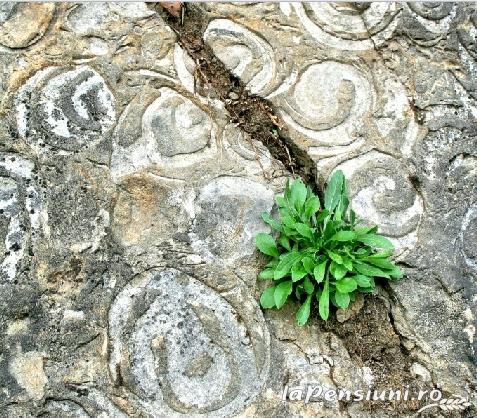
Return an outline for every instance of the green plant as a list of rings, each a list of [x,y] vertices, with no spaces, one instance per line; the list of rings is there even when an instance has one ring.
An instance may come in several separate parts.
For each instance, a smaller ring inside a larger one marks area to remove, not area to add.
[[[281,308],[292,294],[302,303],[296,314],[297,323],[302,326],[308,321],[312,307],[317,303],[319,314],[325,321],[329,318],[330,302],[337,307],[346,309],[356,296],[356,292],[371,293],[375,287],[375,278],[397,279],[403,277],[400,269],[389,260],[393,247],[390,241],[377,233],[377,227],[367,227],[359,226],[355,213],[350,207],[345,177],[341,171],[336,171],[332,176],[325,190],[323,208],[318,197],[299,178],[290,185],[288,181],[283,195],[275,196],[278,205],[279,219],[273,218],[267,211],[262,214],[263,220],[275,231],[274,236],[264,233],[257,233],[256,238],[257,249],[273,258],[258,275],[259,279],[272,280],[271,285],[265,289],[260,298],[262,308]]]

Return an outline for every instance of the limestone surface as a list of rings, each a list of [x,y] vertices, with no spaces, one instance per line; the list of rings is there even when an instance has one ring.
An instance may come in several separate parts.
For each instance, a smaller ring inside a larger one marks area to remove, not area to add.
[[[452,416],[474,416],[477,405],[477,342],[475,338],[477,307],[477,9],[474,3],[298,3],[210,2],[185,6],[198,9],[202,18],[197,23],[197,40],[255,95],[268,100],[294,143],[305,150],[316,163],[319,185],[335,170],[342,169],[349,182],[352,206],[364,224],[374,224],[397,245],[394,257],[405,273],[405,279],[378,287],[377,293],[360,298],[349,311],[338,311],[326,324],[314,316],[306,327],[298,327],[293,316],[299,304],[292,302],[280,310],[262,312],[258,301],[263,285],[255,280],[266,259],[254,247],[255,234],[270,231],[259,215],[264,211],[275,211],[274,197],[293,174],[263,144],[234,121],[223,102],[202,87],[201,64],[191,57],[159,6],[146,3],[0,3],[0,417],[198,417],[411,417],[426,404],[426,399],[398,402],[321,399],[308,403],[283,399],[284,388],[314,384],[332,390],[439,389],[445,397],[460,396],[470,404],[463,410],[451,411]],[[422,414],[429,416],[448,413],[438,406]]]

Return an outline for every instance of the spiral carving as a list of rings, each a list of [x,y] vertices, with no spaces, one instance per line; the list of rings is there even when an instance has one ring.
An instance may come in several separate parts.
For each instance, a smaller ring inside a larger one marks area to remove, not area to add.
[[[117,296],[109,312],[109,331],[111,350],[109,365],[113,379],[121,379],[129,394],[128,402],[153,417],[174,417],[197,416],[212,417],[229,416],[253,400],[260,390],[268,371],[268,333],[258,309],[255,317],[243,316],[228,300],[197,280],[175,269],[152,270],[139,276],[129,283]],[[246,305],[255,302],[241,301]]]
[[[452,3],[448,2],[410,2],[406,5],[416,14],[420,16],[425,19],[437,21],[442,19],[448,16],[454,8],[456,6]]]
[[[193,101],[172,89],[168,87],[163,87],[157,90],[145,90],[134,99],[123,112],[113,136],[113,153],[111,167],[114,177],[118,177],[135,172],[155,164],[161,165],[173,162],[175,166],[182,166],[199,160],[214,146],[215,132],[215,127],[209,115]]]
[[[276,75],[276,64],[273,50],[269,43],[248,29],[243,26],[226,19],[216,19],[211,22],[204,33],[204,41],[211,47],[215,54],[233,74],[242,79],[253,94],[259,94],[264,95],[270,92],[270,86]]]
[[[20,135],[35,148],[40,149],[46,146],[52,149],[59,149],[69,151],[76,151],[98,140],[113,127],[116,120],[114,98],[105,81],[95,70],[88,66],[80,66],[70,70],[58,67],[51,67],[36,73],[19,91],[17,98],[17,124]]]
[[[456,15],[457,5],[453,2],[428,2],[422,3],[414,2],[406,3],[406,10],[412,20],[414,21],[414,25],[410,25],[407,29],[408,34],[418,43],[424,45],[433,45],[435,41],[440,39],[447,34],[451,26]]]
[[[399,161],[388,155],[373,151],[347,161],[335,168],[342,170],[349,180],[349,190],[353,208],[359,218],[363,219],[366,223],[378,225],[380,232],[392,238],[401,249],[414,246],[424,208],[421,196],[413,187],[406,169]]]
[[[391,36],[396,26],[396,16],[400,7],[395,3],[386,3],[374,2],[365,4],[309,2],[311,3],[292,3],[299,20],[311,35],[322,44],[345,50],[364,50],[373,49],[374,44],[378,44]]]
[[[326,61],[308,66],[302,71],[295,84],[287,93],[283,101],[283,118],[290,126],[313,140],[312,145],[350,145],[356,138],[356,131],[362,123],[363,118],[371,111],[375,99],[373,86],[360,70],[354,66],[333,61]]]

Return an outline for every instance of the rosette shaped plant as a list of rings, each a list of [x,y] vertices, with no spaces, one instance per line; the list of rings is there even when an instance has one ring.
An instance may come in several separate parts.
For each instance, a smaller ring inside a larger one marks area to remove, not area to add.
[[[341,171],[336,171],[329,181],[325,191],[323,203],[299,178],[291,184],[287,183],[284,194],[276,197],[279,216],[275,218],[269,213],[263,213],[262,218],[274,230],[272,234],[260,233],[256,235],[256,245],[261,252],[271,257],[271,260],[259,274],[259,279],[271,281],[260,297],[260,302],[263,308],[281,308],[290,296],[294,297],[302,304],[296,314],[297,323],[302,326],[308,321],[311,311],[317,307],[320,317],[324,320],[329,319],[330,303],[339,308],[346,309],[356,296],[357,292],[369,293],[374,291],[376,278],[389,279],[398,279],[402,277],[401,271],[390,259],[393,249],[392,242],[377,233],[377,226],[361,226],[356,214],[350,207],[345,177]]]

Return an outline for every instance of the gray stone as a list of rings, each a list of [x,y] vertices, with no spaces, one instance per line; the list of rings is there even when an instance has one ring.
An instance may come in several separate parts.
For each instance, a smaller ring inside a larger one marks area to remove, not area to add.
[[[283,386],[318,384],[330,389],[364,390],[404,385],[463,396],[476,408],[476,397],[477,159],[476,5],[469,3],[196,3],[205,16],[196,29],[213,53],[252,93],[269,100],[285,124],[283,131],[315,161],[321,186],[335,169],[342,169],[348,178],[352,205],[364,224],[374,224],[394,242],[406,277],[359,299],[348,311],[337,310],[325,325],[314,313],[306,327],[297,327],[294,315],[299,306],[292,301],[280,310],[262,312],[257,301],[264,284],[255,278],[267,260],[255,250],[254,234],[271,231],[259,215],[274,209],[274,197],[292,174],[272,156],[258,136],[245,131],[240,115],[229,115],[225,105],[245,99],[232,84],[224,96],[207,96],[215,89],[203,85],[203,62],[194,60],[151,3],[11,3],[0,3],[0,382],[0,417],[21,417],[345,417],[410,416],[425,404],[384,405],[326,400],[307,403],[282,401]],[[462,416],[475,416],[475,409],[468,408]]]

